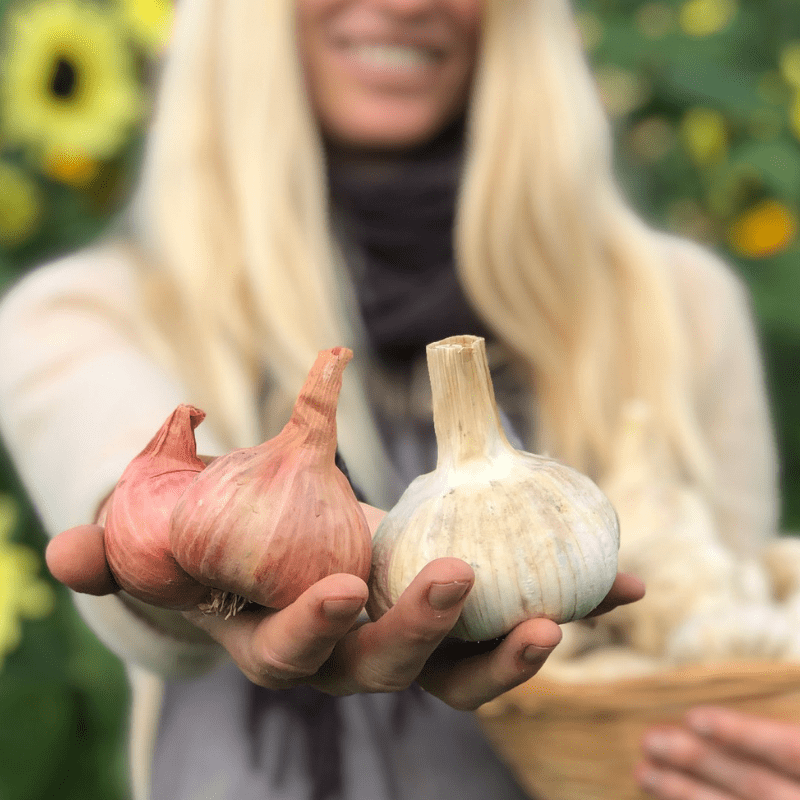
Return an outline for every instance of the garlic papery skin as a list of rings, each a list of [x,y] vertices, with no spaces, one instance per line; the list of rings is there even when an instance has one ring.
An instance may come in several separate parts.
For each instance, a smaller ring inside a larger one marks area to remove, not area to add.
[[[179,566],[172,553],[169,537],[170,516],[178,499],[184,490],[206,466],[197,456],[194,430],[205,417],[204,412],[190,405],[179,405],[140,454],[129,463],[116,486],[107,505],[104,523],[104,537],[107,561],[116,580],[123,589],[140,600],[165,607],[186,608],[196,605],[207,596],[210,590],[191,577]]]
[[[368,612],[374,620],[390,608],[426,563],[443,556],[462,558],[474,569],[476,580],[451,636],[476,641],[500,637],[527,618],[543,616],[560,623],[584,617],[604,599],[616,577],[619,530],[614,508],[591,479],[555,460],[517,450],[510,445],[501,426],[482,337],[460,336],[429,344],[427,351],[438,453],[436,470],[415,479],[380,524],[373,539],[373,555]]]
[[[711,500],[700,487],[689,482],[660,430],[651,406],[633,399],[624,404],[609,467],[601,485],[617,510],[623,537],[618,559],[620,569],[637,575],[647,586],[647,594],[638,602],[619,607],[597,620],[596,629],[610,628],[617,638],[638,651],[672,664],[702,663],[716,660],[786,657],[795,646],[779,603],[775,602],[771,581],[761,561],[736,552],[722,537]]]
[[[344,368],[353,356],[349,349],[340,347],[320,352],[297,399],[290,420],[277,436],[255,447],[236,450],[213,461],[183,494],[172,515],[170,538],[175,557],[184,569],[196,579],[218,590],[216,598],[202,610],[230,613],[242,599],[272,608],[284,608],[317,581],[333,573],[352,573],[367,581],[371,558],[371,537],[365,516],[345,475],[336,467],[336,412]]]

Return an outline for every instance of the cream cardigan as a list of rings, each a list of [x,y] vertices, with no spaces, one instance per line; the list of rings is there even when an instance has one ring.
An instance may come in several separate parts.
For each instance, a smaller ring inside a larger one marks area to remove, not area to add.
[[[0,305],[0,432],[47,531],[51,534],[90,521],[124,469],[178,403],[187,401],[185,386],[155,358],[132,266],[124,248],[105,243],[32,271],[10,289]],[[718,491],[715,510],[720,530],[732,548],[752,555],[777,530],[776,459],[757,342],[744,286],[723,263],[696,245],[665,237],[692,341],[696,405],[717,464]],[[100,597],[74,595],[78,610],[100,639],[126,662],[132,686],[131,753],[135,800],[145,800],[163,677],[202,673],[226,655],[178,614],[149,607],[123,595]],[[197,429],[198,451],[212,456],[224,452],[211,423]]]

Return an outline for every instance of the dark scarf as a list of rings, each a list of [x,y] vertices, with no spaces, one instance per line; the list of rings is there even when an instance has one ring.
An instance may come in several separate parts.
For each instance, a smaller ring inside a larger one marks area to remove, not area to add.
[[[358,301],[368,339],[376,355],[388,364],[404,365],[421,354],[428,343],[456,334],[486,335],[485,328],[467,302],[455,272],[453,238],[456,203],[463,164],[464,120],[458,119],[428,144],[401,153],[367,158],[329,147],[329,183],[332,206],[342,215],[345,234],[360,256],[360,263],[352,265]]]
[[[456,334],[488,335],[484,327],[470,307],[457,280],[454,265],[453,234],[456,200],[463,162],[464,120],[458,120],[426,145],[398,154],[363,157],[330,146],[328,152],[331,204],[342,216],[347,238],[361,258],[358,264],[351,264],[359,307],[371,349],[385,364],[402,370],[423,353],[428,343]],[[274,692],[253,684],[247,729],[256,763],[258,759],[262,716],[274,707],[285,707],[304,727],[313,800],[326,800],[342,795],[342,720],[337,698],[306,687]],[[426,699],[417,685],[396,695],[393,730],[399,735],[411,705]],[[390,761],[391,743],[386,741],[387,774],[392,774]],[[272,778],[280,783],[280,774]]]
[[[343,722],[338,698],[309,687],[300,687],[284,690],[271,690],[252,683],[245,728],[251,747],[251,760],[255,768],[259,766],[262,743],[261,733],[264,717],[271,709],[284,708],[301,724],[304,733],[307,769],[310,776],[311,788],[310,800],[331,800],[342,796],[343,784],[342,757]],[[425,705],[427,698],[416,683],[405,691],[397,693],[391,721],[391,730],[396,735],[401,735],[412,704]],[[380,741],[381,731],[376,730],[379,748],[383,755],[386,774],[390,782],[388,789],[390,797],[398,796],[397,781],[391,760],[391,742]],[[337,451],[336,464],[349,479],[346,465]],[[284,775],[280,773],[268,777],[277,785],[281,785]],[[364,501],[364,496],[357,486],[353,485],[357,499]],[[279,747],[282,743],[273,743]]]

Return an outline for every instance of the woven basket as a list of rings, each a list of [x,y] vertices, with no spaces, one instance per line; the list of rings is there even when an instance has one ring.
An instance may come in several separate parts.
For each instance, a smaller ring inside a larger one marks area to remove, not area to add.
[[[641,758],[641,738],[650,725],[679,721],[687,710],[699,704],[713,704],[786,721],[800,722],[800,664],[772,664],[761,662],[675,669],[647,677],[592,684],[564,684],[537,677],[480,708],[478,718],[489,741],[531,796],[543,800],[648,800],[633,781],[634,766]]]

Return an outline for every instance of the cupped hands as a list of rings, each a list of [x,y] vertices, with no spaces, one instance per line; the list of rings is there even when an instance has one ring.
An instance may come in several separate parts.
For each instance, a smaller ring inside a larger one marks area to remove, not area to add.
[[[415,682],[456,709],[472,710],[535,675],[562,637],[559,626],[549,619],[535,618],[524,621],[491,648],[470,645],[455,648],[442,646],[459,616],[475,579],[471,566],[456,558],[439,558],[424,567],[393,608],[376,621],[367,621],[363,612],[368,595],[367,585],[355,575],[332,574],[310,587],[294,603],[279,611],[251,605],[229,619],[195,610],[183,611],[184,616],[224,647],[242,671],[252,681],[273,690],[306,684],[335,695],[398,691]],[[102,595],[120,591],[105,558],[102,526],[84,525],[62,532],[49,543],[46,555],[48,567],[55,578],[77,592]],[[635,577],[621,573],[595,615],[641,598],[645,587]],[[384,513],[365,505],[367,519],[374,530]]]

